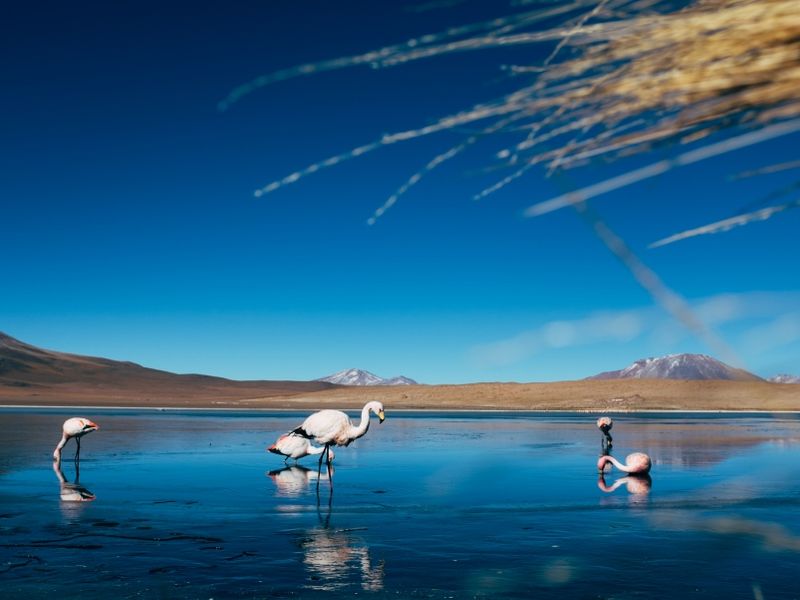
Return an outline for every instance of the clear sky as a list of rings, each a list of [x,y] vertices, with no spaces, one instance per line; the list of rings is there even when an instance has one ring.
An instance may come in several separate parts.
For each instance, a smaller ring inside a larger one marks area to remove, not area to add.
[[[470,133],[458,130],[392,146],[312,175],[259,199],[252,191],[313,162],[496,97],[520,85],[497,67],[506,62],[539,61],[550,48],[463,54],[384,69],[359,67],[295,79],[257,90],[221,113],[216,106],[233,88],[260,75],[291,66],[363,52],[449,27],[519,10],[496,2],[432,3],[294,1],[202,3],[18,3],[5,9],[6,30],[0,39],[2,132],[0,332],[48,348],[138,362],[150,367],[250,379],[311,379],[354,366],[386,377],[401,374],[429,384],[500,380],[543,381],[576,378],[625,366],[637,358],[676,352],[715,353],[663,312],[572,209],[530,219],[521,214],[531,204],[684,150],[676,147],[609,165],[598,161],[554,180],[537,170],[483,201],[472,196],[509,172],[495,158],[508,139],[488,139],[426,177],[372,227],[365,221],[412,173]],[[800,211],[788,211],[762,223],[649,250],[646,245],[669,234],[724,218],[796,180],[797,171],[733,181],[732,174],[795,158],[800,136],[796,134],[684,168],[596,199],[592,206],[650,267],[709,323],[746,368],[766,377],[782,371],[800,374],[800,295],[797,235]]]

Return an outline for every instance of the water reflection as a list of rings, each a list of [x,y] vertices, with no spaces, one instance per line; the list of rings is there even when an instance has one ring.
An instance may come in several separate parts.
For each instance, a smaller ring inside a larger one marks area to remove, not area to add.
[[[299,497],[308,491],[312,482],[318,483],[320,479],[331,479],[334,473],[334,469],[332,465],[321,473],[316,469],[310,469],[300,465],[294,465],[267,472],[266,476],[270,478],[276,486],[276,495],[280,497]]]
[[[615,490],[624,485],[630,494],[640,496],[645,496],[650,493],[652,486],[652,478],[647,474],[641,475],[631,474],[616,480],[610,485],[606,485],[605,476],[602,472],[598,477],[597,485],[600,490],[607,493],[613,493]]]
[[[303,563],[308,573],[307,589],[326,591],[334,591],[346,588],[357,582],[364,591],[382,591],[384,587],[385,564],[383,560],[375,562],[372,558],[366,541],[356,533],[367,528],[349,529],[335,529],[330,526],[330,510],[325,517],[320,514],[320,525],[306,531],[304,537],[300,541],[300,547],[304,554]]]
[[[65,476],[61,468],[61,460],[55,460],[52,467],[59,482],[60,492],[60,498],[62,502],[89,502],[95,500],[96,496],[84,486],[79,483],[80,473],[80,462],[76,460],[75,467],[75,481],[71,483]]]

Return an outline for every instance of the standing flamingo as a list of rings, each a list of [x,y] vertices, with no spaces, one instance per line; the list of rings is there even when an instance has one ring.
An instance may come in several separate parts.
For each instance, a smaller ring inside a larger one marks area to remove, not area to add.
[[[603,442],[603,448],[610,447],[613,441],[611,436],[609,432],[613,426],[613,422],[611,418],[607,416],[604,416],[597,419],[596,425],[604,435]]]
[[[597,464],[598,470],[602,473],[609,462],[622,471],[633,474],[645,474],[649,472],[651,468],[651,459],[647,454],[638,452],[627,455],[625,464],[622,464],[610,455],[605,455],[600,457]]]
[[[289,433],[280,436],[276,442],[266,449],[272,453],[285,456],[284,463],[291,457],[296,463],[299,459],[309,455],[317,455],[322,453],[326,450],[324,446],[319,447],[313,446],[307,438],[295,433]],[[330,450],[330,461],[334,460],[334,453]]]
[[[53,453],[54,460],[61,461],[61,451],[69,439],[75,438],[77,446],[75,460],[79,460],[80,448],[80,438],[85,435],[100,428],[99,426],[90,420],[85,418],[77,418],[71,418],[65,421],[62,427],[62,437],[55,449]]]
[[[321,471],[323,457],[327,455],[327,463],[331,463],[330,445],[347,446],[355,440],[363,436],[368,430],[370,423],[370,412],[376,413],[381,423],[385,420],[384,408],[381,402],[372,401],[365,404],[361,412],[361,420],[358,426],[354,425],[346,413],[341,411],[328,409],[319,411],[309,416],[301,426],[291,432],[309,439],[313,439],[318,443],[324,445],[325,453],[320,455],[318,471]]]

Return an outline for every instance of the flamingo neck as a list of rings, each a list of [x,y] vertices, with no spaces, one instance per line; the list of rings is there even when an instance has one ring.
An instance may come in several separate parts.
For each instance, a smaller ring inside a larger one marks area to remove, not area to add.
[[[62,449],[67,442],[69,438],[66,433],[62,433],[62,437],[55,449],[53,454],[54,458],[60,458]]]
[[[308,454],[311,455],[316,455],[320,454],[325,451],[325,446],[319,446],[321,447],[314,446],[309,444],[308,450]]]
[[[598,461],[598,467],[601,471],[605,465],[610,461],[615,467],[624,472],[629,473],[632,471],[627,465],[623,464],[618,461],[613,457],[609,455],[605,455]]]
[[[364,435],[367,431],[369,427],[370,423],[370,418],[369,409],[366,404],[362,409],[360,422],[358,426],[351,426],[349,438],[352,439],[356,439]]]

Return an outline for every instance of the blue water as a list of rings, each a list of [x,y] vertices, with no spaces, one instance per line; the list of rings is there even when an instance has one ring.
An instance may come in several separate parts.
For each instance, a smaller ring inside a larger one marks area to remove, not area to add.
[[[653,458],[652,480],[626,479],[611,493],[600,488],[596,466],[601,437],[592,415],[542,414],[509,415],[388,413],[384,425],[374,422],[365,437],[337,452],[331,481],[323,466],[318,488],[316,462],[311,456],[292,469],[264,449],[280,434],[302,422],[303,414],[226,412],[78,411],[102,426],[83,440],[79,472],[71,459],[74,441],[66,446],[60,477],[50,458],[64,419],[78,412],[5,409],[0,418],[0,595],[4,598],[265,598],[269,597],[480,598],[799,598],[800,594],[800,420],[790,415],[615,415],[613,454],[621,459],[631,451],[645,451]],[[603,482],[608,490],[622,474],[610,473]]]

